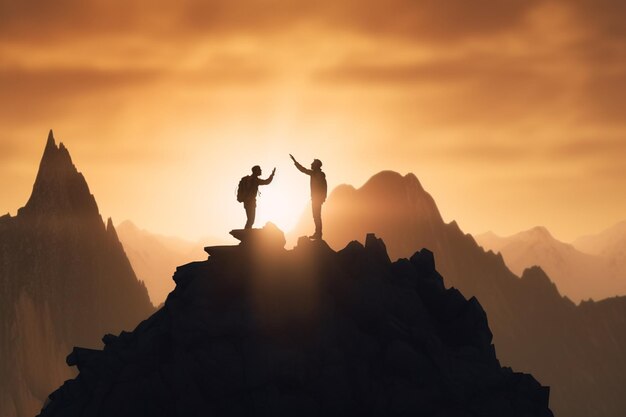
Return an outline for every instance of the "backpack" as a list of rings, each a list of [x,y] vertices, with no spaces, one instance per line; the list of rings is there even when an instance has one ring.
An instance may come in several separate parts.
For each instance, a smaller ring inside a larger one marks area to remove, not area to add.
[[[239,182],[237,190],[237,201],[242,202],[246,201],[250,198],[252,193],[252,189],[251,184],[252,186],[251,177],[249,176],[243,176]]]

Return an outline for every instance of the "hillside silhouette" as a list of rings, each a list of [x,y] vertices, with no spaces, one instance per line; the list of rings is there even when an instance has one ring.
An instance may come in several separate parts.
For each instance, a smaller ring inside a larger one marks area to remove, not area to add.
[[[621,271],[617,268],[611,258],[593,254],[585,253],[577,249],[573,245],[562,242],[553,237],[545,227],[536,227],[505,237],[498,236],[492,233],[487,233],[475,236],[476,241],[485,249],[501,253],[507,266],[517,275],[521,275],[526,268],[536,265],[541,267],[557,285],[559,292],[577,303],[590,298],[597,300],[613,296],[626,294],[626,268]]]
[[[95,200],[84,178],[73,165],[69,152],[63,144],[57,145],[50,131],[32,193],[26,205],[14,216],[7,215],[0,217],[0,416],[7,417],[35,415],[41,407],[49,391],[74,374],[61,363],[68,349],[75,345],[98,347],[103,333],[132,328],[154,310],[149,300],[145,286],[137,280],[119,241],[111,220],[104,224]]]
[[[243,241],[239,246],[208,247],[209,259],[179,267],[173,277],[177,287],[168,296],[164,306],[131,332],[103,336],[104,350],[75,348],[66,360],[81,372],[49,396],[50,400],[41,413],[41,417],[98,415],[125,416],[380,416],[552,416],[548,406],[548,391],[531,376],[500,367],[484,311],[475,297],[467,301],[457,289],[445,289],[431,252],[423,250],[406,259],[391,263],[383,241],[370,234],[363,245],[354,241],[336,253],[324,241],[301,238],[294,250],[284,250],[285,236],[271,223],[264,228],[232,233]]]
[[[374,176],[359,189],[346,185],[338,186],[330,195],[325,205],[325,239],[333,248],[339,248],[371,231],[385,241],[392,259],[408,257],[418,248],[429,248],[435,255],[438,270],[445,278],[446,284],[457,288],[467,297],[477,297],[487,314],[499,357],[503,364],[532,374],[545,384],[551,386],[551,407],[557,416],[576,417],[614,417],[626,411],[626,400],[620,387],[626,386],[626,363],[623,356],[626,351],[626,296],[595,302],[586,302],[578,306],[560,294],[557,288],[540,268],[528,268],[519,278],[509,270],[500,255],[484,251],[469,234],[464,234],[455,221],[445,224],[432,197],[427,193],[413,174],[403,176],[393,171],[384,171]],[[294,234],[301,234],[310,228],[306,213]]]

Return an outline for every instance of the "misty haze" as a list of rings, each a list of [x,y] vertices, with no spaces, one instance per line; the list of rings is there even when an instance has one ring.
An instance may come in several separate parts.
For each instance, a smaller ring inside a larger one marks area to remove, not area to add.
[[[201,0],[0,2],[0,417],[167,416],[235,416],[626,417],[626,29],[626,3],[592,0],[536,2],[388,0],[291,2]]]

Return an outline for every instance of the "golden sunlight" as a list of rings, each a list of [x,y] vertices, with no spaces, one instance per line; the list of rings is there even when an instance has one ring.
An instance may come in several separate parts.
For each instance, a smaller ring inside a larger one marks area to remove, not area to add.
[[[305,210],[310,199],[308,177],[301,176],[298,172],[285,172],[284,168],[281,173],[277,170],[276,177],[272,183],[266,186],[260,187],[260,194],[257,198],[257,211],[255,227],[261,227],[267,222],[271,222],[275,224],[286,233],[292,230],[296,225]]]

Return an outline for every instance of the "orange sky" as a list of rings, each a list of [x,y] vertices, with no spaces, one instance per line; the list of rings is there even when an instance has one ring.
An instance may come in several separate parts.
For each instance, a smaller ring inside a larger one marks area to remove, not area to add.
[[[259,202],[259,224],[270,218],[287,228],[307,203],[308,181],[287,160],[290,152],[307,165],[314,157],[323,159],[330,187],[343,183],[361,184],[383,168],[415,173],[435,198],[446,220],[456,219],[466,232],[479,233],[490,229],[502,235],[545,224],[558,238],[569,240],[626,219],[626,24],[626,3],[620,0],[502,1],[367,0],[300,2],[287,1],[135,0],[126,2],[63,0],[53,2],[0,0],[0,211],[15,213],[29,196],[49,127],[68,146],[79,169],[84,173],[105,217],[112,216],[117,223],[127,218],[152,231],[192,238],[224,234],[245,221],[243,210],[235,200],[237,180],[258,162],[268,174],[273,166],[279,167],[275,183],[263,189]]]

